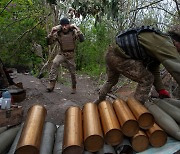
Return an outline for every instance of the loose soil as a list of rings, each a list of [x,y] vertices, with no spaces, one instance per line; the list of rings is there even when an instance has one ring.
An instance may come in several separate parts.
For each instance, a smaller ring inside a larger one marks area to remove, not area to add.
[[[64,76],[65,84],[59,83],[57,83],[53,93],[52,91],[51,93],[46,92],[46,87],[48,84],[48,80],[44,78],[42,79],[38,79],[28,74],[27,75],[23,74],[17,74],[14,80],[17,84],[17,82],[22,82],[23,86],[26,91],[26,99],[18,104],[22,106],[23,106],[24,112],[24,120],[25,118],[28,110],[32,105],[37,104],[41,104],[45,106],[47,110],[46,122],[47,121],[48,121],[58,125],[62,124],[64,121],[65,110],[71,106],[79,106],[81,109],[86,102],[92,102],[98,98],[97,86],[95,81],[90,78],[89,76],[83,75],[77,75],[77,93],[75,94],[71,94],[71,85],[69,79],[70,77],[66,73]]]

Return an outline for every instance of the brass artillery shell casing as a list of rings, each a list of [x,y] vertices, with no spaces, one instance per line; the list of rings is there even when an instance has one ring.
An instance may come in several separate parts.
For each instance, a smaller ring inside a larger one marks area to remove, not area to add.
[[[147,136],[149,137],[149,141],[152,146],[156,147],[160,147],[164,145],[166,143],[167,139],[167,135],[155,122],[154,124],[150,129],[146,131]]]
[[[107,101],[103,101],[98,105],[101,121],[102,125],[105,138],[106,142],[111,145],[114,146],[120,144],[123,140],[123,135],[120,129],[120,126],[116,116],[115,112],[111,103]]]
[[[63,154],[79,154],[83,153],[83,142],[82,121],[82,112],[80,108],[78,107],[70,107],[66,110],[65,117],[64,131],[63,148]]]
[[[127,105],[123,100],[118,99],[113,102],[113,106],[119,121],[120,125],[121,125],[121,129],[124,135],[129,136],[127,137],[131,137],[133,136],[139,131],[139,127],[138,123],[135,118],[131,111]]]
[[[41,140],[43,129],[45,119],[47,112],[44,106],[40,105],[34,105],[28,110],[27,117],[25,121],[24,125],[16,150],[15,154],[39,154],[39,152]]]
[[[141,152],[147,149],[149,144],[149,142],[148,138],[144,132],[140,130],[139,131],[136,135],[134,135],[131,140],[131,141],[133,149],[137,152]]]
[[[136,118],[138,122],[140,128],[144,129],[148,129],[153,126],[154,122],[154,118],[152,114],[139,102],[134,98],[132,97],[130,98],[128,98],[127,103],[130,109]]]
[[[94,152],[98,151],[99,150],[103,147],[104,143],[102,130],[99,117],[98,109],[96,104],[92,103],[86,103],[83,108],[83,120],[84,138],[84,145],[87,150],[87,151]]]

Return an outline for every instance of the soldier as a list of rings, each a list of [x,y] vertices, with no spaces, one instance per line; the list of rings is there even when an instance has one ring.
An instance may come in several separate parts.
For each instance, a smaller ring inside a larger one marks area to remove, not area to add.
[[[68,19],[64,17],[60,21],[60,25],[53,27],[51,32],[50,33],[47,38],[47,40],[48,46],[56,41],[59,43],[60,47],[61,50],[59,52],[55,57],[53,61],[49,75],[49,79],[50,81],[48,86],[47,89],[48,92],[52,92],[54,89],[57,78],[58,70],[59,65],[63,63],[66,65],[71,75],[72,83],[72,94],[76,93],[76,78],[75,73],[76,69],[75,64],[75,43],[78,38],[80,42],[83,42],[84,41],[84,37],[82,33],[79,28],[75,25],[70,23]]]
[[[173,77],[177,82],[180,86],[180,26],[178,25],[172,28],[168,33],[169,34],[164,34],[158,30],[155,29],[149,26],[143,26],[139,28],[134,29],[130,29],[124,32],[122,32],[116,36],[116,44],[113,44],[109,47],[105,57],[107,68],[107,74],[108,78],[106,82],[103,86],[99,93],[99,99],[94,102],[98,103],[105,99],[106,95],[111,89],[115,85],[117,84],[120,74],[121,74],[134,81],[138,83],[134,96],[138,100],[139,100],[143,105],[148,98],[148,95],[153,84],[158,93],[160,98],[170,97],[169,93],[164,87],[161,80],[159,69],[161,63]]]

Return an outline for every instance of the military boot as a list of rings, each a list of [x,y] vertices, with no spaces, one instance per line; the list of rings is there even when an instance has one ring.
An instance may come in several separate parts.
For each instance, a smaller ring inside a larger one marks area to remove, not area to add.
[[[73,74],[71,74],[72,83],[72,87],[71,94],[75,94],[76,92],[76,76]]]
[[[43,78],[45,75],[45,73],[39,73],[38,78],[39,79]]]
[[[72,88],[71,93],[71,94],[75,94],[76,92],[76,88]]]
[[[50,80],[48,87],[47,88],[47,92],[52,92],[54,89],[56,82],[57,81],[53,80],[51,82]]]

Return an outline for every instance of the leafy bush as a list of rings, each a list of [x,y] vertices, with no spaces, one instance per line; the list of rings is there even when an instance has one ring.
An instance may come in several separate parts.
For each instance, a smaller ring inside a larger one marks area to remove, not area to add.
[[[105,72],[105,64],[104,57],[107,47],[108,46],[110,42],[110,38],[108,36],[108,30],[104,24],[102,23],[97,25],[96,24],[96,28],[93,24],[89,26],[91,27],[90,28],[86,27],[85,28],[81,27],[82,30],[85,35],[85,40],[83,43],[79,43],[78,45],[76,57],[77,70],[87,73],[91,75],[99,75],[101,72]],[[88,25],[86,21],[86,26]]]

